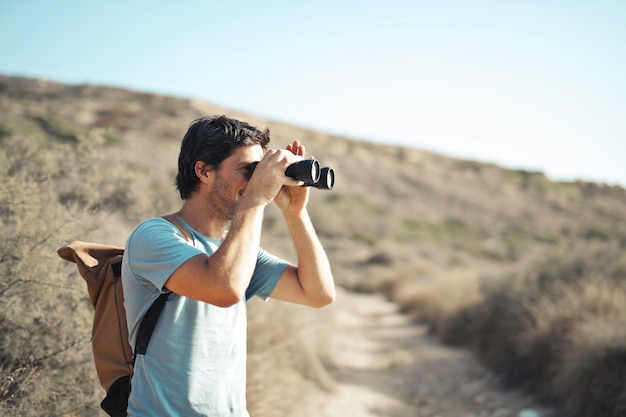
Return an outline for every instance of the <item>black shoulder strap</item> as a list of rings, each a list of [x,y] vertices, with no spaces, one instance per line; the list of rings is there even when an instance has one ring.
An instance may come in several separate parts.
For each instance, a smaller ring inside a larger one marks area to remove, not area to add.
[[[141,321],[137,336],[134,353],[136,355],[140,354],[142,355],[146,353],[148,345],[157,322],[168,298],[171,292],[162,293],[152,304]],[[194,243],[193,237],[187,229],[178,219],[175,215],[167,215],[162,217],[176,226],[190,244]]]
[[[153,303],[146,313],[141,322],[138,332],[135,348],[135,355],[141,354],[142,355],[146,353],[148,344],[160,315],[171,292],[167,292],[161,294]]]

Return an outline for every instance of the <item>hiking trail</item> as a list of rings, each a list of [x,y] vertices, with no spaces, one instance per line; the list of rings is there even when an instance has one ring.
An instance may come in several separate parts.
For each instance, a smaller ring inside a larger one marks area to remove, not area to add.
[[[425,325],[415,324],[408,316],[399,313],[396,305],[377,295],[353,293],[338,288],[337,300],[330,308],[334,309],[336,331],[332,339],[330,348],[333,364],[332,373],[337,382],[337,391],[328,395],[317,410],[316,416],[328,417],[557,417],[555,411],[540,405],[532,398],[520,391],[503,388],[495,374],[478,362],[469,351],[442,345],[429,335]]]

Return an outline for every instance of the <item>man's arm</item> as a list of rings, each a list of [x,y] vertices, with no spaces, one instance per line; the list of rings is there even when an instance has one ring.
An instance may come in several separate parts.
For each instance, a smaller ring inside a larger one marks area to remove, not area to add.
[[[253,273],[258,255],[261,229],[263,216],[263,206],[253,206],[246,209],[239,209],[234,219],[228,234],[216,252],[211,255],[201,254],[190,259],[180,266],[170,277],[166,283],[166,287],[177,294],[222,307],[228,307],[238,302],[243,298]]]
[[[307,211],[305,210],[296,215],[286,215],[285,218],[292,236],[298,259],[298,266],[287,266],[270,296],[275,299],[297,303],[313,307],[322,307],[333,302],[336,296],[334,282],[329,261],[313,227]]]
[[[335,300],[335,287],[329,261],[316,233],[306,208],[311,187],[282,187],[281,191],[274,200],[282,212],[291,234],[298,258],[298,265],[286,267],[270,297],[277,299],[315,307],[322,307]],[[306,147],[295,141],[286,148],[296,155],[304,157]]]

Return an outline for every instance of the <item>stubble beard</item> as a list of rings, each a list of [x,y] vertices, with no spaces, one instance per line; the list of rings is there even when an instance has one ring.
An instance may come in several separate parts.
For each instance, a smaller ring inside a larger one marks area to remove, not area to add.
[[[235,210],[236,202],[232,197],[231,187],[229,183],[222,178],[218,173],[216,176],[216,180],[207,197],[207,204],[210,212],[215,219],[227,223],[233,220]]]

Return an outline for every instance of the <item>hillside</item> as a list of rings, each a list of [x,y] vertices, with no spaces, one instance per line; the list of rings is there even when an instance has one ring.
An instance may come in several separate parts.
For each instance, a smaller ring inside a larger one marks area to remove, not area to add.
[[[265,119],[194,100],[91,85],[69,85],[16,77],[0,76],[0,146],[5,152],[4,187],[1,194],[5,260],[0,273],[3,350],[0,354],[0,369],[15,373],[18,356],[9,353],[11,334],[21,326],[11,324],[29,307],[28,290],[12,293],[17,284],[11,279],[25,260],[28,245],[19,239],[29,227],[52,227],[37,248],[48,251],[46,262],[54,263],[53,273],[60,276],[71,271],[54,259],[54,249],[74,239],[101,241],[122,246],[129,231],[143,218],[176,210],[180,201],[172,186],[180,140],[192,119],[209,114],[225,114],[271,130],[273,147],[282,147],[296,138],[305,144],[310,154],[335,170],[337,178],[335,190],[311,192],[310,212],[331,260],[337,283],[348,290],[381,293],[398,304],[404,312],[427,325],[442,341],[465,346],[513,382],[525,381],[537,375],[519,375],[506,365],[539,348],[530,342],[511,351],[494,352],[492,336],[524,326],[495,321],[493,311],[507,296],[535,302],[563,271],[581,278],[604,276],[613,285],[622,285],[626,264],[626,191],[620,187],[587,182],[553,182],[542,173],[517,170],[476,161],[461,160],[415,149],[369,143]],[[294,256],[286,242],[287,230],[274,209],[266,213],[263,246],[289,259]],[[324,391],[329,385],[323,352],[310,351],[315,370],[295,370],[308,376],[289,375],[304,385],[312,383]],[[279,334],[251,340],[251,363],[264,361],[274,337],[281,338],[304,322],[298,312]],[[26,218],[20,218],[20,208],[32,207],[35,197],[41,207]],[[522,322],[539,313],[520,309],[512,318]],[[88,309],[83,305],[76,327],[88,325]],[[251,403],[270,394],[251,388]],[[251,326],[265,326],[266,317],[251,318]],[[546,397],[569,405],[545,387]],[[511,338],[529,338],[528,328]],[[19,298],[20,310],[8,309]],[[81,348],[84,361],[89,359],[82,341]],[[297,345],[289,345],[284,352],[293,352]],[[69,338],[59,330],[56,338]],[[73,292],[68,299],[82,299]],[[540,300],[545,311],[548,301]],[[577,336],[570,331],[565,338]]]
[[[35,136],[45,134],[67,141],[94,131],[103,131],[115,145],[101,150],[118,161],[112,169],[146,169],[154,181],[171,182],[175,171],[178,145],[187,126],[196,117],[211,114],[226,114],[244,119],[255,125],[270,127],[274,147],[281,147],[293,139],[303,141],[322,163],[333,167],[337,173],[336,189],[330,193],[314,193],[315,208],[324,213],[318,220],[321,233],[345,244],[368,249],[349,251],[357,258],[372,250],[387,251],[400,261],[411,259],[417,250],[424,250],[424,238],[428,245],[442,243],[447,247],[491,260],[513,260],[540,252],[574,236],[605,232],[611,234],[615,224],[623,220],[626,192],[620,187],[585,182],[567,183],[550,181],[543,173],[509,169],[491,164],[455,159],[418,150],[353,140],[232,111],[199,101],[89,85],[73,86],[20,78],[2,77],[0,81],[2,136],[14,131],[23,131]],[[453,236],[454,246],[448,241]]]

